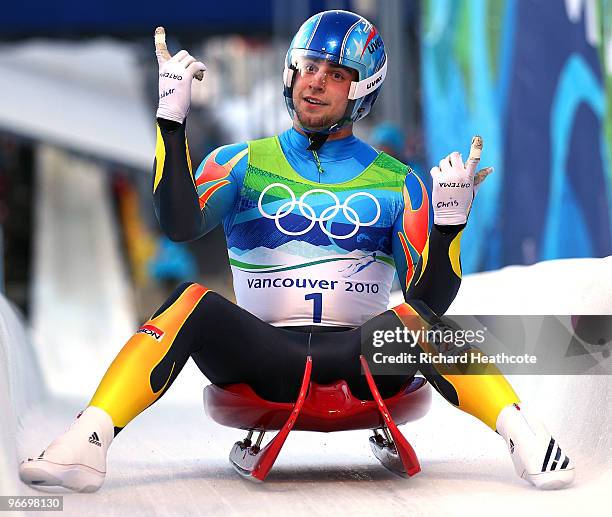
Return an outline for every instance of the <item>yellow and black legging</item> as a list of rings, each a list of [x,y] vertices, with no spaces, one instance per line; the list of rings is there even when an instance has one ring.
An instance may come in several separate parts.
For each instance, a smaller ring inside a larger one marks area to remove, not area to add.
[[[373,318],[356,329],[311,326],[296,328],[278,328],[266,323],[214,292],[198,284],[182,284],[167,301],[134,335],[123,348],[108,369],[90,403],[105,410],[112,418],[117,432],[165,393],[191,356],[204,375],[214,384],[246,382],[263,398],[274,401],[293,401],[299,391],[305,359],[309,352],[313,358],[312,380],[323,384],[342,379],[346,380],[355,396],[366,400],[371,395],[361,371],[359,360],[363,339],[369,339],[374,330],[392,329],[400,325],[430,325],[439,320],[422,302],[404,303]],[[494,429],[497,416],[503,407],[519,399],[502,375],[463,375],[439,371],[416,364],[413,372],[377,376],[376,381],[383,397],[392,395],[419,369],[448,401],[478,418]]]

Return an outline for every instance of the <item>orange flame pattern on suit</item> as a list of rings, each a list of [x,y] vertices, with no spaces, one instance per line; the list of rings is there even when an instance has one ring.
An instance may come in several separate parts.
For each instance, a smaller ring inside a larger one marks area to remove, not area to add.
[[[205,206],[209,198],[220,188],[230,183],[227,179],[233,168],[247,153],[248,149],[242,150],[224,164],[217,164],[216,157],[222,148],[219,148],[212,152],[204,165],[202,172],[196,182],[196,188],[207,183],[223,180],[210,186],[199,197],[200,210]]]
[[[403,216],[402,226],[403,232],[398,234],[406,258],[407,266],[405,281],[406,288],[410,284],[414,271],[415,265],[410,248],[414,249],[418,255],[421,255],[426,244],[428,236],[429,222],[429,201],[427,192],[424,184],[419,177],[415,175],[420,184],[422,197],[420,207],[413,208],[411,199],[406,187],[403,188],[403,197],[405,206]]]
[[[147,333],[137,332],[126,343],[106,372],[89,404],[105,410],[111,417],[115,426],[123,428],[136,416],[153,403],[161,396],[168,384],[174,369],[173,365],[166,382],[159,390],[153,391],[150,380],[151,373],[167,354],[179,332],[188,318],[205,295],[209,292],[208,288],[194,283],[186,289],[175,302],[160,314],[147,321],[139,330],[150,328],[157,330],[160,334],[157,339]]]
[[[410,328],[414,328],[412,324],[415,318],[419,318],[420,322],[420,316],[409,304],[405,303],[401,303],[401,304],[391,309],[397,316],[404,325]]]
[[[494,364],[472,365],[468,371],[454,364],[446,364],[442,363],[432,365],[439,376],[445,380],[456,393],[460,409],[474,416],[490,427],[495,431],[497,418],[502,409],[510,404],[521,401],[508,382]],[[391,309],[406,328],[416,331],[423,329],[431,329],[430,325],[407,303],[403,303]],[[424,352],[433,355],[440,355],[438,349],[426,339],[421,339],[418,344]],[[478,349],[471,347],[472,353],[481,353]]]

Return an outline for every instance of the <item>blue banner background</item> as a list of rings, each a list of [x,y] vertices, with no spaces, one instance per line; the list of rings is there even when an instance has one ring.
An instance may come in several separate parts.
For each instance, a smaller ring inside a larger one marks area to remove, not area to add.
[[[422,58],[424,125],[429,162],[433,164],[455,149],[467,156],[471,135],[482,134],[485,144],[482,165],[493,165],[496,169],[480,190],[462,242],[462,260],[464,273],[494,269],[510,264],[527,264],[546,259],[610,255],[612,248],[612,183],[610,163],[611,143],[606,137],[606,125],[610,128],[609,98],[606,94],[603,44],[609,36],[603,21],[611,2],[580,1],[580,15],[570,20],[566,1],[432,0],[425,3],[423,26]],[[598,43],[587,41],[587,14],[597,15]],[[584,7],[595,9],[588,14]]]

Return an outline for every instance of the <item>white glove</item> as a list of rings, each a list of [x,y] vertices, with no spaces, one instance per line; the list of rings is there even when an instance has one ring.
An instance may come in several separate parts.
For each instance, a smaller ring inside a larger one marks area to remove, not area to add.
[[[439,162],[439,166],[431,169],[430,173],[433,179],[432,201],[434,214],[434,223],[440,225],[457,225],[466,224],[473,200],[479,188],[481,182],[493,171],[493,167],[487,167],[474,174],[480,160],[480,153],[470,153],[470,157],[464,166],[461,155],[457,152],[453,152]]]
[[[184,49],[168,59],[169,54],[162,52],[158,49],[156,53],[159,66],[159,102],[156,117],[182,123],[190,108],[192,80],[197,73],[205,71],[206,67],[203,63],[198,61]]]

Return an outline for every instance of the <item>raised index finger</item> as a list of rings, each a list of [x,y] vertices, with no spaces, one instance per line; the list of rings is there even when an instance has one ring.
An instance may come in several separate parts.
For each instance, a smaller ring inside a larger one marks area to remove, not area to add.
[[[160,65],[167,61],[172,57],[168,50],[166,42],[166,35],[164,27],[160,26],[155,29],[154,37],[157,60],[158,60],[158,65]],[[195,73],[194,78],[200,81],[203,79],[203,72],[204,69],[199,70]]]
[[[154,38],[155,44],[155,48],[158,64],[160,65],[171,58],[171,56],[167,48],[166,40],[166,36],[164,27],[160,26],[155,29]]]
[[[483,139],[479,135],[475,135],[472,139],[469,156],[466,165],[466,169],[469,175],[473,178],[477,167],[479,163],[483,146]]]

